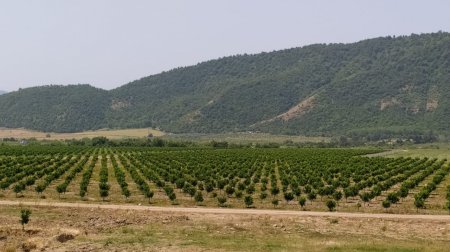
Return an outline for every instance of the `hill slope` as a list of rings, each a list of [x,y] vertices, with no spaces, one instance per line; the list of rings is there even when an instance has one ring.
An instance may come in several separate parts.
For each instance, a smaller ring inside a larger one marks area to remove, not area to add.
[[[170,132],[217,132],[255,130],[276,133],[319,135],[324,134],[341,134],[351,132],[370,132],[388,129],[396,131],[413,130],[423,131],[430,130],[446,133],[450,127],[450,102],[447,98],[450,94],[450,33],[436,33],[430,34],[370,39],[350,44],[320,44],[260,54],[227,57],[169,71],[137,80],[111,91],[103,91],[86,85],[65,87],[53,86],[25,89],[0,96],[0,127],[17,127],[60,132],[102,128],[157,127]]]
[[[105,123],[105,112],[109,105],[110,101],[108,92],[100,89],[94,88],[88,85],[71,85],[69,86],[46,86],[22,89],[1,96],[0,101],[0,127],[4,127],[15,128],[22,127],[30,129],[41,130],[53,132],[72,132],[81,131],[87,129],[96,129],[104,127]]]

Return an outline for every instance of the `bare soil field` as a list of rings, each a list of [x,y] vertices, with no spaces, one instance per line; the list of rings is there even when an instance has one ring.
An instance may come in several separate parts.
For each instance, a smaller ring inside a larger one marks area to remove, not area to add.
[[[211,209],[207,211],[198,211],[194,209],[160,208],[134,208],[102,205],[78,206],[42,206],[0,205],[0,248],[4,251],[31,251],[35,250],[46,251],[445,251],[450,245],[450,216],[405,216],[399,218],[395,215],[384,216],[351,214],[290,212],[286,211],[223,209]],[[23,231],[19,223],[19,214],[22,207],[28,207],[32,212],[30,222]]]

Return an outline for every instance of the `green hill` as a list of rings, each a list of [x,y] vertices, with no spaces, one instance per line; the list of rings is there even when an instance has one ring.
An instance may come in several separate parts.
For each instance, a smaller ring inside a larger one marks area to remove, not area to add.
[[[170,132],[204,132],[259,131],[275,133],[317,135],[350,134],[366,134],[372,132],[423,132],[431,130],[447,134],[450,127],[450,95],[450,34],[440,32],[431,34],[377,38],[350,44],[319,44],[267,53],[227,57],[201,63],[194,66],[179,68],[137,80],[110,91],[103,91],[86,85],[62,87],[52,86],[25,89],[0,96],[0,127],[24,127],[32,129],[63,132],[102,128],[157,127]]]
[[[96,129],[104,127],[105,123],[105,112],[110,105],[110,101],[108,92],[88,85],[70,85],[68,86],[47,86],[28,88],[6,94],[0,97],[0,127],[5,127],[16,128],[21,127],[52,132],[72,132],[81,131],[87,129]]]

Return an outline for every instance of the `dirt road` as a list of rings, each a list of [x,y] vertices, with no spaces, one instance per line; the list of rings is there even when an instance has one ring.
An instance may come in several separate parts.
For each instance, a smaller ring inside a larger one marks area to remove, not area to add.
[[[328,217],[366,218],[391,219],[418,219],[444,221],[450,221],[450,215],[403,215],[399,214],[359,213],[335,212],[322,212],[300,211],[277,210],[257,209],[243,209],[221,208],[206,208],[200,207],[196,208],[180,207],[159,207],[153,206],[131,205],[101,204],[73,203],[56,202],[36,201],[17,201],[1,200],[0,205],[19,206],[17,205],[28,206],[42,206],[74,208],[86,208],[109,209],[134,210],[142,211],[159,212],[189,213],[222,214],[235,214],[258,215],[283,216],[295,216]]]

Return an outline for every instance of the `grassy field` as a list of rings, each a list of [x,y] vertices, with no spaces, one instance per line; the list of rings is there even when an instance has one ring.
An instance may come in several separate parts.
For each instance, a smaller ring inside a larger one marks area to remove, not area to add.
[[[450,246],[450,236],[449,223],[445,221],[436,221],[408,219],[402,220],[391,219],[334,217],[304,217],[238,214],[208,214],[155,212],[103,209],[76,209],[52,207],[31,207],[32,214],[30,222],[23,232],[19,222],[20,207],[0,206],[0,249],[7,251],[21,251],[26,248],[44,249],[50,251],[442,251]]]
[[[76,139],[91,138],[95,137],[102,136],[112,139],[131,138],[143,138],[147,137],[149,133],[153,134],[155,136],[162,136],[166,134],[161,131],[153,129],[144,128],[136,129],[131,129],[115,130],[105,129],[93,131],[88,131],[76,133],[48,133],[23,129],[16,129],[0,128],[0,138],[9,138],[24,139],[35,138],[39,140],[57,140]]]
[[[74,133],[51,133],[29,130],[20,128],[16,129],[0,128],[0,138],[8,138],[25,139],[34,138],[38,140],[58,140],[77,139],[90,138],[102,136],[112,139],[135,138],[146,138],[150,132],[154,137],[161,137],[164,139],[176,141],[190,141],[200,143],[207,143],[213,141],[226,141],[230,143],[239,144],[260,143],[258,144],[275,143],[283,143],[287,142],[300,143],[310,142],[317,143],[323,142],[327,143],[331,138],[323,137],[290,136],[288,135],[275,135],[264,133],[250,133],[246,132],[240,133],[208,134],[172,134],[154,129],[143,128],[129,129],[105,129],[93,131],[89,131]]]
[[[400,147],[383,153],[379,153],[378,157],[379,156],[390,157],[417,157],[421,158],[426,157],[432,158],[445,159],[450,160],[450,144],[446,143],[436,143],[432,144],[428,144],[416,145],[409,146],[402,148]]]
[[[266,133],[255,133],[243,132],[241,133],[234,133],[212,134],[169,134],[164,136],[164,138],[171,140],[191,141],[205,143],[212,141],[226,141],[230,143],[240,144],[257,143],[261,144],[272,143],[284,143],[288,141],[291,141],[295,143],[314,142],[312,143],[329,142],[331,138],[325,137],[313,137],[301,136],[279,135],[274,135]]]

